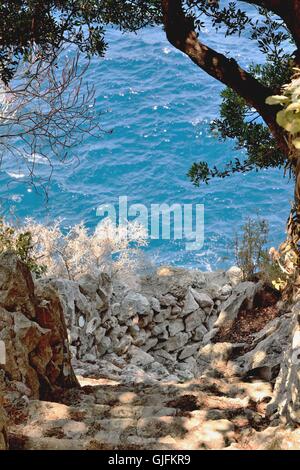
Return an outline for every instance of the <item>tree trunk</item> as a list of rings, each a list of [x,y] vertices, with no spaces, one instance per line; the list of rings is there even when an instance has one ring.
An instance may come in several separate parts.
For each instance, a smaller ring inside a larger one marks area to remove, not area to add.
[[[295,179],[294,198],[294,202],[287,224],[287,240],[281,245],[280,250],[284,258],[284,265],[286,270],[289,275],[289,280],[285,295],[286,297],[290,298],[294,301],[300,301],[300,253],[299,249],[300,245],[300,158],[298,158],[293,166],[293,171]]]

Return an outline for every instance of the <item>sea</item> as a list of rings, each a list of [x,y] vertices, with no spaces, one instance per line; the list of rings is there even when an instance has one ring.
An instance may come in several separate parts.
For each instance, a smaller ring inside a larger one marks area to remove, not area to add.
[[[234,158],[244,159],[244,151],[235,149],[234,141],[220,141],[210,132],[210,123],[218,115],[222,85],[203,72],[184,55],[169,44],[162,29],[156,26],[136,33],[123,33],[110,27],[106,35],[108,49],[104,58],[93,58],[84,79],[84,84],[95,88],[97,120],[102,131],[95,136],[85,135],[81,143],[71,148],[68,162],[62,163],[54,159],[51,178],[46,193],[29,184],[24,165],[19,158],[4,154],[0,174],[0,195],[3,214],[12,213],[19,221],[29,216],[48,225],[59,218],[64,230],[83,221],[92,233],[100,221],[97,208],[106,204],[118,206],[119,197],[128,197],[128,204],[142,204],[150,211],[152,204],[204,206],[204,244],[196,249],[188,250],[185,239],[149,239],[148,246],[144,248],[145,254],[153,264],[180,266],[205,270],[223,269],[235,263],[233,240],[248,217],[263,217],[270,225],[269,246],[277,245],[284,239],[286,223],[293,195],[293,184],[281,169],[256,171],[213,180],[207,185],[193,186],[187,175],[193,162],[206,161],[211,166],[222,166]],[[261,57],[254,43],[245,38],[226,37],[208,27],[202,33],[204,42],[234,57],[247,69],[252,60],[260,61]],[[35,172],[46,178],[50,170],[48,160],[36,154]]]

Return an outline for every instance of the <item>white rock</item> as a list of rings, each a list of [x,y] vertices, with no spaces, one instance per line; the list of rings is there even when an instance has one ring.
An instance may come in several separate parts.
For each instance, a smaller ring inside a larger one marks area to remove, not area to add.
[[[180,332],[177,336],[170,337],[166,342],[164,347],[166,351],[170,352],[171,351],[175,351],[182,348],[187,342],[188,341],[188,337],[187,333]]]
[[[201,343],[195,343],[185,347],[179,355],[179,359],[182,360],[195,355],[198,351],[201,345]]]
[[[160,303],[158,299],[154,297],[151,297],[150,300],[150,305],[153,310],[157,313],[161,312],[160,311]]]
[[[140,332],[140,329],[138,325],[134,324],[129,327],[129,332],[133,337],[137,337]]]
[[[173,308],[172,306],[172,315],[179,315],[181,313],[182,309],[177,305],[176,304]]]
[[[215,324],[216,327],[224,326],[229,327],[237,317],[243,304],[247,308],[251,309],[255,295],[261,288],[261,284],[259,283],[256,284],[252,282],[242,282],[237,285],[233,291],[231,296],[221,305],[221,311],[219,316]]]
[[[130,317],[134,316],[136,314],[142,315],[147,315],[150,313],[151,309],[150,304],[147,298],[140,294],[131,291],[127,294],[122,303],[122,309],[128,310],[127,311]]]
[[[171,306],[175,306],[177,301],[175,297],[171,294],[165,294],[160,297],[160,304],[163,306],[167,307]]]
[[[168,367],[173,366],[176,362],[176,357],[170,354],[166,351],[163,349],[159,350],[158,350],[153,353],[155,358],[160,362],[162,363]]]
[[[139,326],[144,328],[148,326],[152,321],[154,316],[154,312],[152,311],[150,311],[150,313],[148,315],[140,316],[139,321]]]
[[[155,337],[148,339],[145,344],[142,348],[143,350],[147,352],[157,345],[158,341],[158,338],[153,338]]]
[[[194,330],[201,325],[202,325],[205,319],[205,313],[200,309],[198,309],[198,310],[191,314],[185,318],[185,328],[187,332],[189,332]]]
[[[167,369],[160,363],[155,361],[151,363],[150,364],[147,368],[147,372],[151,372],[152,374],[156,375],[158,379],[160,379],[169,375],[169,373]]]
[[[96,329],[100,326],[101,322],[101,320],[99,318],[95,317],[88,322],[86,330],[86,334],[89,335],[94,333]]]
[[[164,323],[161,323],[156,325],[152,330],[152,335],[155,336],[162,337],[163,339],[167,339],[169,336],[167,328],[168,326],[168,322]]]
[[[174,336],[178,333],[182,331],[184,331],[185,327],[184,322],[182,319],[175,319],[177,320],[170,321],[169,324],[169,330],[170,336]]]
[[[148,338],[148,337],[145,330],[141,328],[139,334],[135,337],[133,338],[132,342],[135,346],[139,347],[144,345]]]
[[[101,327],[97,329],[95,333],[95,339],[97,344],[100,344],[106,333],[106,329],[102,327]]]
[[[101,342],[97,344],[97,348],[98,350],[99,356],[103,356],[109,349],[111,346],[111,340],[109,337],[105,336],[104,336],[101,341]]]
[[[132,343],[132,337],[128,335],[124,335],[120,340],[119,343],[115,348],[114,346],[114,351],[116,354],[121,356],[122,355],[126,353],[130,347]]]
[[[149,354],[143,350],[134,346],[131,346],[129,351],[128,352],[128,356],[131,364],[142,367],[144,367],[154,362],[154,358]]]
[[[169,308],[161,310],[162,311],[158,314],[154,316],[154,320],[156,323],[160,323],[164,322],[168,319],[170,318],[171,314],[171,307],[169,307]]]
[[[194,334],[193,339],[196,341],[202,341],[203,338],[206,333],[207,335],[207,330],[205,326],[203,325],[201,325],[194,330]]]
[[[97,291],[99,287],[99,280],[93,276],[89,274],[86,274],[80,278],[78,282],[80,290],[85,296],[89,296],[91,298],[95,298]]]
[[[112,315],[116,316],[117,318],[120,314],[121,312],[121,304],[119,303],[115,303],[111,305]]]
[[[200,307],[205,309],[206,308],[213,308],[214,303],[210,296],[207,293],[203,292],[198,292],[194,289],[191,289],[191,292],[194,298]]]
[[[243,274],[242,270],[238,267],[237,266],[233,266],[226,272],[227,276],[229,279],[233,287],[234,286],[238,285],[241,282],[243,281]]]
[[[194,297],[191,291],[191,289],[190,288],[185,298],[184,306],[181,315],[184,316],[185,316],[195,311],[199,308],[199,306]]]
[[[91,354],[87,354],[83,357],[83,361],[86,361],[92,363],[96,363],[97,358],[96,357],[95,355]]]
[[[232,293],[232,287],[228,284],[227,284],[222,287],[220,292],[224,300],[226,300]]]

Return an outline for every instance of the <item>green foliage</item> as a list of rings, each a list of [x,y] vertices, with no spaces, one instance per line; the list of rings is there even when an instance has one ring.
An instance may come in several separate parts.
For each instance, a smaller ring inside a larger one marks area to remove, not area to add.
[[[245,158],[241,161],[237,158],[229,162],[221,169],[215,166],[210,169],[206,162],[202,162],[194,163],[188,174],[194,185],[199,186],[201,182],[208,183],[210,179],[216,177],[223,178],[235,173],[243,173],[254,170],[259,170],[265,168],[284,167],[286,163],[288,156],[279,149],[276,142],[269,129],[264,123],[257,112],[246,103],[246,101],[230,88],[225,88],[221,93],[220,118],[213,121],[211,125],[211,132],[221,140],[233,139],[236,150],[243,150],[245,154]],[[292,64],[289,58],[285,57],[281,62],[268,63],[263,66],[259,65],[251,65],[250,70],[257,79],[272,89],[277,90],[281,88],[290,78],[292,74]]]
[[[285,83],[289,81],[293,72],[293,57],[290,51],[293,41],[289,32],[280,18],[263,8],[255,7],[256,14],[252,15],[238,9],[237,2],[229,2],[227,6],[221,7],[221,1],[190,0],[186,2],[188,11],[197,16],[197,26],[200,32],[205,26],[205,19],[209,20],[214,28],[223,32],[225,36],[235,34],[239,35],[244,31],[253,42],[257,44],[258,49],[265,59],[260,63],[252,63],[249,68],[249,72],[260,82],[277,93]],[[208,163],[203,161],[194,163],[187,175],[197,187],[203,182],[207,184],[214,177],[223,178],[235,173],[246,172],[259,169],[285,166],[288,156],[279,149],[276,142],[269,129],[260,117],[259,113],[246,103],[236,92],[229,88],[225,88],[221,94],[220,118],[214,120],[211,125],[211,132],[221,140],[231,139],[235,142],[235,150],[243,150],[245,156],[241,161],[238,157],[226,163],[223,168],[209,167]]]
[[[269,257],[267,249],[265,247],[268,241],[269,227],[266,220],[259,218],[256,219],[249,217],[246,221],[241,230],[241,234],[236,234],[235,239],[235,256],[237,265],[242,269],[245,279],[251,279],[262,267],[266,263],[266,259]]]
[[[287,285],[288,276],[283,271],[278,261],[270,257],[269,253],[264,253],[261,260],[260,269],[260,279],[266,283],[273,286],[276,290],[283,291]]]
[[[257,216],[256,218],[247,217],[245,224],[242,227],[240,233],[235,234],[235,238],[234,245],[236,264],[242,269],[245,280],[252,280],[257,277],[265,283],[275,288],[280,291],[286,287],[287,280],[287,276],[282,269],[279,260],[278,252],[273,248],[269,251],[266,246],[268,242],[269,230],[269,226],[267,221]]]
[[[28,231],[24,232],[18,232],[13,226],[9,225],[0,217],[0,253],[11,251],[15,252],[19,259],[38,277],[39,277],[46,272],[47,268],[46,266],[39,264],[37,258],[33,254],[32,234]]]
[[[33,53],[44,61],[53,61],[59,49],[65,45],[72,45],[88,56],[96,54],[102,56],[106,50],[105,33],[105,26],[109,24],[115,25],[123,30],[135,31],[147,25],[156,24],[159,20],[158,0],[149,1],[137,0],[51,0],[8,0],[0,3],[0,76],[5,83],[11,80],[21,59],[26,58]]]
[[[223,178],[235,173],[244,173],[253,170],[257,170],[265,168],[281,167],[285,165],[287,157],[278,147],[276,141],[272,136],[268,128],[262,121],[257,112],[246,103],[245,100],[230,88],[227,88],[221,92],[222,102],[220,108],[220,118],[213,121],[211,125],[211,130],[220,140],[233,139],[235,144],[235,150],[244,150],[245,156],[243,161],[237,158],[229,162],[221,169],[216,167],[210,168],[206,162],[194,163],[188,175],[197,187],[202,182],[208,183],[210,179],[216,177]],[[274,70],[272,75],[270,63],[267,67],[262,67],[256,66],[253,72],[257,77],[262,77],[265,83],[269,81],[274,81],[275,76],[280,77],[282,81],[286,79],[287,71],[290,67],[284,67],[284,74],[277,75],[278,71]]]

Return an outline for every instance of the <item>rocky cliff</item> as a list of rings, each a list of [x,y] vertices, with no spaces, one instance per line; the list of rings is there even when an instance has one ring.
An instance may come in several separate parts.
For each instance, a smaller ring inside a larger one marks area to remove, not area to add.
[[[63,309],[58,296],[55,290],[48,288],[46,292],[41,286],[34,284],[31,274],[24,264],[19,261],[16,256],[11,253],[6,253],[0,257],[0,340],[5,346],[5,360],[0,366],[0,371],[2,375],[2,381],[9,381],[29,390],[28,395],[33,398],[42,398],[49,395],[58,388],[73,387],[78,384],[72,368]]]

